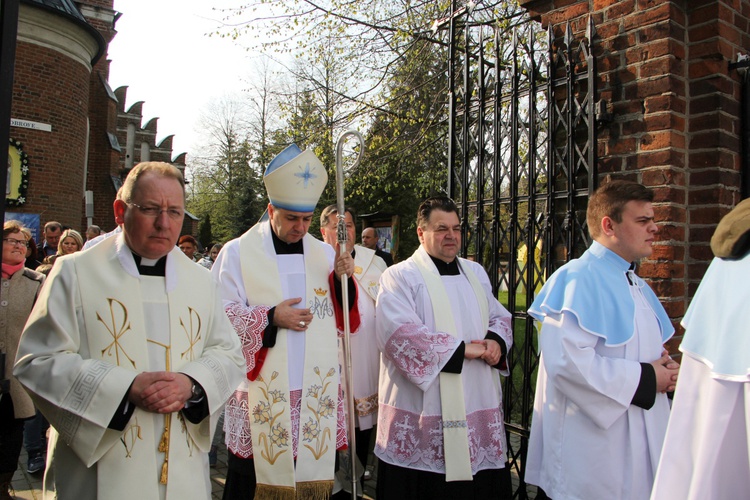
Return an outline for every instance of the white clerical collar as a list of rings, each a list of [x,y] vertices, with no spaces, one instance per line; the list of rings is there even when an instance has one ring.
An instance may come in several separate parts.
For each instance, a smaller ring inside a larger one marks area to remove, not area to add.
[[[142,280],[142,276],[138,269],[134,259],[132,251],[128,246],[124,239],[125,234],[122,232],[116,236],[115,247],[118,259],[124,270],[130,275]],[[167,255],[165,275],[166,292],[170,292],[176,288],[177,284],[177,275],[175,267],[174,259],[169,256],[175,251],[182,252],[175,246],[171,252]],[[146,259],[142,259],[142,266],[143,264]]]

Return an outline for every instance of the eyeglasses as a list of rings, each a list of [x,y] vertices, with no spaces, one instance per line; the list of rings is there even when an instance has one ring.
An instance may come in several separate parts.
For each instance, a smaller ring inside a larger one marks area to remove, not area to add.
[[[132,202],[127,205],[135,207],[146,217],[151,217],[155,218],[161,215],[162,212],[166,212],[169,218],[176,220],[182,219],[184,216],[184,210],[173,208],[163,209],[159,207],[144,207]]]
[[[14,246],[18,246],[29,247],[29,245],[28,241],[24,240],[19,240],[11,238],[5,238],[1,241],[10,245]]]

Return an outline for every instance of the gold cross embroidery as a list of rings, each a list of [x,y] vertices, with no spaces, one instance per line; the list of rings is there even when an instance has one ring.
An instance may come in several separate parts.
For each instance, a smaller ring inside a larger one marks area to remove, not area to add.
[[[128,312],[123,303],[113,298],[107,298],[109,304],[111,320],[111,326],[104,321],[97,311],[96,317],[105,327],[114,340],[100,352],[102,356],[108,351],[108,355],[112,357],[112,349],[115,349],[116,364],[120,367],[120,350],[124,356],[130,362],[133,368],[137,368],[134,360],[130,358],[120,343],[120,338],[132,328],[128,320]],[[115,317],[115,303],[120,306],[123,316],[122,322],[118,328]]]
[[[183,329],[188,339],[189,345],[187,349],[181,354],[181,358],[185,358],[188,354],[188,360],[192,362],[195,358],[194,348],[201,339],[201,331],[202,321],[199,314],[192,308],[188,306],[189,326],[189,331],[182,318],[180,318],[180,325]],[[194,326],[194,317],[197,324],[197,330]]]

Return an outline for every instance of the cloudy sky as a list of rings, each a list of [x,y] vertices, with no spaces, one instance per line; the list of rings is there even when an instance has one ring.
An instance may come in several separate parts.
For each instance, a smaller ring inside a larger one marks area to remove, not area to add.
[[[173,149],[175,156],[182,152],[190,152],[199,142],[198,118],[212,100],[241,91],[252,67],[252,62],[247,52],[230,40],[206,36],[218,27],[221,15],[211,8],[232,3],[238,4],[240,0],[114,0],[114,8],[123,14],[116,23],[117,34],[110,45],[108,57],[111,61],[110,82],[113,90],[124,85],[128,86],[126,109],[139,101],[143,101],[143,124],[154,117],[159,117],[157,142],[174,133]]]

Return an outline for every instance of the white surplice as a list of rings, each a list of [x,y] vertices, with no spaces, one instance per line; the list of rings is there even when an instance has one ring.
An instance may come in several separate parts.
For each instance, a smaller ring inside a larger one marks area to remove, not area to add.
[[[381,278],[376,310],[376,329],[381,358],[378,425],[375,454],[386,463],[406,468],[445,474],[439,374],[461,343],[484,339],[488,332],[482,326],[480,310],[473,288],[464,274],[441,277],[450,301],[458,337],[436,331],[431,299],[421,274],[412,257],[387,269]],[[491,367],[483,360],[463,360],[462,378],[468,428],[472,472],[503,468],[506,461],[506,445],[499,374],[507,375],[507,371],[501,371]],[[499,335],[509,349],[512,344],[511,316],[494,298],[486,271],[478,264],[461,258],[460,267],[468,266],[479,280],[485,292],[489,311],[489,330]],[[421,246],[417,251],[427,254]]]
[[[657,394],[653,407],[647,410],[631,404],[641,377],[641,362],[648,363],[660,358],[663,349],[661,331],[656,316],[643,295],[641,287],[648,286],[636,277],[636,283],[629,287],[635,306],[635,334],[622,346],[606,346],[604,338],[590,333],[581,328],[574,314],[566,310],[561,314],[550,313],[545,316],[540,335],[541,354],[525,478],[526,482],[540,486],[552,499],[644,499],[649,497],[669,416],[669,404],[665,394]]]
[[[176,247],[167,257],[165,277],[141,276],[122,235],[106,240],[90,250],[58,259],[28,321],[20,347],[15,372],[52,426],[44,488],[46,498],[76,499],[185,498],[209,498],[211,489],[207,466],[207,454],[216,420],[232,390],[243,374],[238,342],[223,311],[219,293],[208,272],[190,262]],[[167,417],[136,409],[123,432],[107,428],[138,372],[166,370],[167,364],[197,381],[204,389],[211,417],[193,425],[178,412],[170,415],[169,468],[163,468],[165,454],[158,450]],[[160,473],[168,471],[167,485],[160,484]]]
[[[377,345],[375,326],[375,303],[380,275],[387,267],[384,261],[372,250],[355,244],[355,270],[354,277],[359,285],[358,304],[361,321],[359,330],[351,336],[352,364],[355,403],[357,407],[357,425],[361,431],[370,429],[375,425],[377,418],[377,396],[380,361],[380,356]],[[367,443],[357,443],[358,446],[367,446]],[[345,366],[342,349],[342,367]],[[343,339],[339,342],[343,346]]]
[[[750,275],[750,254],[741,259],[734,260],[714,259],[704,277],[682,322],[686,332],[680,348],[683,355],[672,411],[651,499],[676,498],[690,500],[730,500],[750,497],[750,369],[748,289],[744,278]]]

